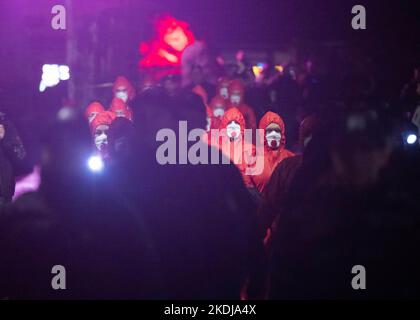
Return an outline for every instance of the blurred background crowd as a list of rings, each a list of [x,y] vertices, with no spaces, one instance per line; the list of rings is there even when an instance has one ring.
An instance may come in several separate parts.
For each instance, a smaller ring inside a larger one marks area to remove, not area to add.
[[[2,62],[0,120],[0,298],[107,299],[244,299],[411,298],[419,296],[418,254],[420,211],[418,180],[420,148],[420,49],[415,30],[419,20],[409,4],[400,4],[390,11],[374,1],[367,1],[368,30],[351,30],[351,7],[341,11],[342,4],[289,1],[279,4],[263,4],[253,1],[190,6],[183,0],[176,7],[168,2],[128,1],[107,3],[66,1],[68,30],[49,31],[50,11],[39,13],[53,3],[46,0],[37,8],[21,0],[0,8],[4,17],[0,34],[5,49],[0,54]],[[182,139],[178,122],[187,121],[189,129],[202,128],[201,141],[188,141],[188,150],[197,142],[210,160],[212,150],[231,161],[227,164],[213,165],[196,164],[160,165],[155,154],[163,142],[156,139],[160,129],[172,129],[178,141]],[[51,290],[51,267],[58,264],[66,267],[68,290]],[[368,272],[368,290],[353,290],[351,269],[362,264]],[[263,145],[263,171],[254,175],[246,174],[251,166],[243,160],[256,155],[258,141]],[[244,140],[244,129],[254,132],[252,141]],[[20,31],[12,38],[3,26]],[[210,131],[224,129],[221,137],[214,138]],[[399,22],[389,27],[390,17]],[[234,161],[239,151],[240,164]]]

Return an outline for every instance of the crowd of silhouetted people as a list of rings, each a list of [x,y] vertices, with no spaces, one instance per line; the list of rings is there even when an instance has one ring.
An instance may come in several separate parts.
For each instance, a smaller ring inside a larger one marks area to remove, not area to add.
[[[419,171],[420,85],[419,68],[404,87],[396,105],[378,98],[378,93],[373,94],[371,82],[349,77],[339,88],[318,75],[308,60],[300,69],[293,66],[269,69],[257,80],[248,66],[228,66],[216,83],[207,78],[202,65],[193,66],[188,74],[169,74],[158,78],[143,76],[137,86],[121,75],[114,81],[112,101],[93,101],[77,113],[69,113],[47,128],[41,128],[40,189],[24,193],[12,202],[15,183],[26,154],[24,145],[12,123],[4,117],[0,124],[0,298],[15,299],[244,299],[407,298],[420,297],[419,255],[420,233]],[[167,140],[156,139],[160,129],[171,129],[176,139],[176,164],[161,164],[157,158],[157,151]],[[189,130],[201,128],[202,135],[186,140],[187,152],[198,150],[208,163],[179,163],[184,154],[179,145],[183,138],[179,126],[185,120]],[[63,265],[66,271],[66,290],[54,290],[51,286],[54,265]],[[367,270],[366,290],[354,290],[352,268],[360,264]],[[228,162],[215,164],[211,160],[213,152]],[[251,140],[245,138],[245,129],[253,133]],[[263,163],[259,171],[255,167],[256,163]],[[221,134],[212,136],[213,129]]]

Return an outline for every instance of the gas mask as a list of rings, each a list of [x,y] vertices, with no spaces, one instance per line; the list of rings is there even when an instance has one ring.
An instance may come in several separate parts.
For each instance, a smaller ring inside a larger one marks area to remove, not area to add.
[[[228,92],[228,88],[223,87],[225,88],[220,88],[220,96],[225,99],[228,99],[229,95]]]
[[[124,101],[125,102],[127,102],[128,98],[128,95],[127,90],[123,89],[117,89],[117,91],[115,95],[115,97],[120,99]]]
[[[270,131],[272,132],[266,133],[266,138],[268,146],[273,149],[277,149],[280,147],[281,137],[281,133],[280,133],[276,131]]]
[[[231,121],[227,126],[227,134],[229,138],[235,140],[239,138],[241,134],[241,127],[237,122]]]
[[[102,150],[104,146],[108,144],[107,138],[107,134],[104,132],[103,132],[99,134],[96,134],[94,139],[95,145],[96,146],[98,150]]]
[[[224,114],[224,109],[222,108],[216,107],[213,111],[213,115],[216,117],[222,117]]]
[[[232,94],[230,98],[231,103],[234,105],[239,105],[241,101],[241,96],[242,95],[238,94],[234,93],[236,94]]]

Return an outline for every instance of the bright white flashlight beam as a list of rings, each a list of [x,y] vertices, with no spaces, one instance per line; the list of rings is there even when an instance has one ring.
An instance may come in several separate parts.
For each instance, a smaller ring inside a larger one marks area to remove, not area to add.
[[[70,79],[70,70],[69,66],[65,65],[51,64],[44,64],[42,68],[42,75],[40,84],[39,89],[40,92],[44,92],[48,87],[53,87],[59,84],[60,80],[65,81]]]
[[[409,134],[406,139],[407,143],[410,144],[414,144],[417,140],[417,136],[414,134]]]
[[[99,172],[103,170],[104,166],[104,164],[102,158],[99,156],[91,156],[88,161],[88,166],[91,171],[95,172]]]

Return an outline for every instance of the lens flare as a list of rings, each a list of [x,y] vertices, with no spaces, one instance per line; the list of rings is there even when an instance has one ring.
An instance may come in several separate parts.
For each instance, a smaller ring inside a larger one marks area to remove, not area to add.
[[[104,164],[102,158],[99,156],[91,156],[88,160],[88,165],[89,169],[93,172],[99,172],[103,170],[104,166]]]
[[[414,144],[417,140],[417,136],[414,134],[409,134],[406,139],[406,142],[409,144]]]

